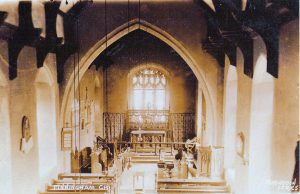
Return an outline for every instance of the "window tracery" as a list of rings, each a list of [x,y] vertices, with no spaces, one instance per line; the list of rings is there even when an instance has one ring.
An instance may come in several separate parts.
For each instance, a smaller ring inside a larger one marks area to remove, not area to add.
[[[132,86],[133,106],[132,108],[135,110],[167,110],[166,96],[167,80],[166,76],[162,72],[157,69],[149,67],[140,70],[135,73],[132,77],[131,82]]]

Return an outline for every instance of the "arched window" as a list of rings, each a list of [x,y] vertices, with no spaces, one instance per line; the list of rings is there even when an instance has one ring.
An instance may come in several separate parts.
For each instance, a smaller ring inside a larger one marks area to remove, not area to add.
[[[165,110],[168,108],[167,99],[167,79],[165,74],[158,69],[151,67],[147,67],[137,70],[133,75],[130,80],[132,88],[132,109],[137,110]]]

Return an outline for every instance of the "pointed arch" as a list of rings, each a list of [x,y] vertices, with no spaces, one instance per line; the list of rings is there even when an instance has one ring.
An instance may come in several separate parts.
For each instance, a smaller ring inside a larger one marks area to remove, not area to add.
[[[201,67],[182,44],[169,34],[165,31],[143,20],[134,19],[129,22],[127,22],[115,29],[107,35],[107,45],[109,46],[121,38],[130,33],[137,30],[141,30],[150,34],[156,37],[168,45],[176,51],[188,65],[191,69],[197,78],[199,85],[201,88],[205,97],[207,105],[208,112],[207,119],[207,130],[211,130],[211,137],[209,137],[211,144],[215,144],[216,134],[215,130],[217,114],[216,111],[216,103],[213,101],[211,96],[212,90],[206,82],[204,78],[205,76],[204,72]],[[74,83],[73,81],[72,77],[76,76],[81,79],[83,75],[86,71],[90,65],[97,57],[101,53],[105,50],[105,42],[106,38],[104,37],[95,44],[95,45],[86,52],[79,62],[79,72],[76,71],[71,73],[69,78],[67,81],[62,100],[62,104],[60,112],[61,118],[60,124],[63,127],[69,117],[70,112],[69,112],[72,99],[74,91],[74,84],[76,89],[78,87],[78,83]]]

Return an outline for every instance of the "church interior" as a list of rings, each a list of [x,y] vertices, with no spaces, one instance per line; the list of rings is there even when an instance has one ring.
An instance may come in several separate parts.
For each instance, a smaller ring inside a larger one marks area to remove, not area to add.
[[[282,194],[299,193],[299,0],[60,0],[0,0],[0,194],[172,194],[181,193],[222,194]]]

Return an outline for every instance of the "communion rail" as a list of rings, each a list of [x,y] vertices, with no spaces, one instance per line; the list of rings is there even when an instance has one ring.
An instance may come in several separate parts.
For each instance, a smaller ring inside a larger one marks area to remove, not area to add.
[[[179,147],[184,148],[186,144],[185,142],[118,142],[118,149],[120,150],[129,147],[135,152],[139,152],[139,148],[152,148],[156,156],[158,154],[157,151],[162,148],[169,148],[164,151],[168,152],[168,150],[170,150],[170,154],[173,155],[173,151],[179,148]],[[196,143],[191,143],[188,145],[196,146]]]

